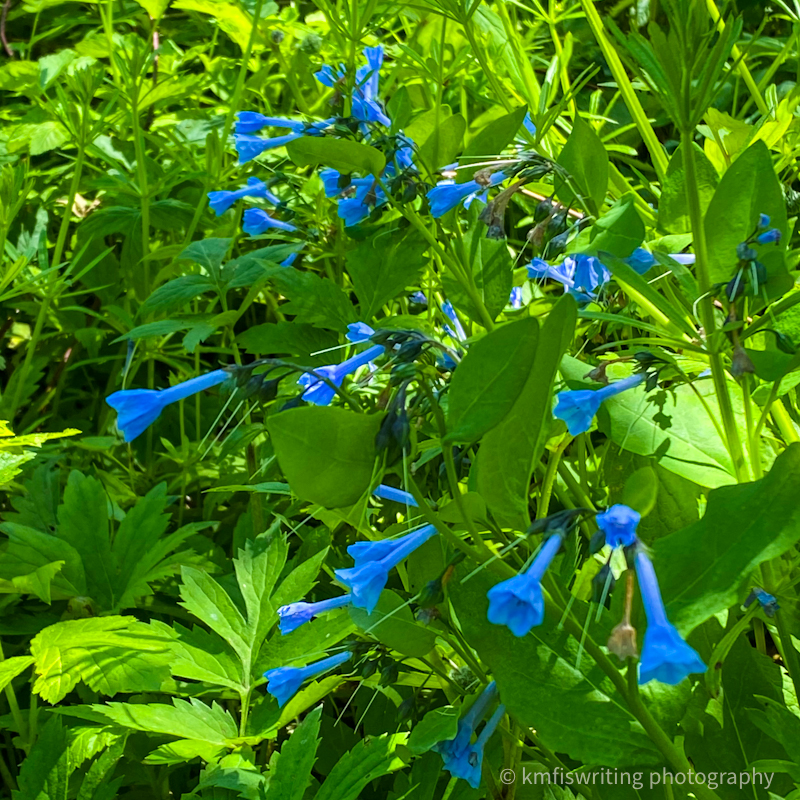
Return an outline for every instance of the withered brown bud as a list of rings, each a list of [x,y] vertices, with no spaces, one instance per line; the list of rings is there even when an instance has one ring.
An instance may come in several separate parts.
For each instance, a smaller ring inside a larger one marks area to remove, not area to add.
[[[614,628],[607,642],[607,646],[610,652],[614,654],[623,661],[629,658],[638,658],[637,635],[636,629],[626,620],[624,620]]]
[[[746,373],[754,373],[755,369],[751,360],[744,349],[741,345],[736,345],[733,351],[731,373],[734,377],[740,377]]]
[[[491,176],[496,170],[490,167],[486,167],[486,168],[479,170],[474,173],[473,178],[479,185],[485,188],[491,186]]]

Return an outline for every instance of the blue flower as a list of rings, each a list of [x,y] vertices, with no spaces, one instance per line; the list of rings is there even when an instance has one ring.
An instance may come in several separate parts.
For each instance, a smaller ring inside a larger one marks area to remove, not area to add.
[[[247,185],[235,191],[213,191],[208,193],[209,204],[217,216],[219,216],[229,210],[237,200],[246,197],[263,198],[276,205],[280,204],[280,199],[268,190],[264,182],[255,177],[248,178]]]
[[[635,563],[642,599],[647,618],[647,625],[639,667],[639,684],[644,684],[654,679],[666,684],[675,685],[691,674],[705,672],[707,668],[695,650],[687,644],[667,618],[655,572],[651,561],[642,551],[636,554]]]
[[[536,126],[531,117],[530,112],[527,112],[525,116],[523,121],[523,125],[528,132],[535,137],[537,130]]]
[[[759,216],[758,224],[757,222],[758,229],[763,230],[769,227],[771,220],[770,216],[762,213]]]
[[[351,598],[348,593],[340,596],[314,603],[299,602],[286,605],[278,608],[277,613],[279,617],[279,627],[282,635],[289,634],[320,614],[327,611],[351,605]]]
[[[481,694],[474,702],[458,723],[456,736],[452,739],[439,742],[433,748],[436,752],[440,753],[445,760],[452,758],[455,754],[466,750],[470,745],[472,736],[477,726],[483,718],[489,705],[497,695],[497,689],[495,681],[491,681],[486,687]]]
[[[347,325],[348,331],[346,337],[350,342],[357,343],[361,343],[369,340],[371,336],[375,333],[374,329],[370,326],[363,322],[356,322]]]
[[[596,290],[610,279],[610,273],[607,267],[596,257],[583,254],[565,257],[559,265],[551,265],[540,258],[533,259],[527,270],[529,278],[534,279],[550,278],[562,284],[567,292],[571,294],[579,301],[586,302],[594,299]]]
[[[351,591],[354,607],[366,609],[368,614],[372,613],[388,580],[389,572],[437,532],[433,526],[427,525],[396,540],[384,540],[376,542],[362,542],[348,547],[348,553],[354,557],[355,564],[353,568],[335,570],[335,578]]]
[[[523,637],[534,627],[543,623],[545,608],[541,581],[547,569],[561,546],[561,534],[555,534],[547,539],[527,571],[494,586],[488,592],[489,606],[487,617],[492,624],[506,625],[516,637]]]
[[[299,255],[299,251],[292,253],[279,264],[279,266],[284,267],[291,267]]]
[[[641,518],[639,513],[625,505],[615,504],[604,512],[596,516],[596,521],[599,528],[604,532],[606,544],[613,548],[631,546],[636,540],[636,530]]]
[[[281,667],[269,670],[263,674],[267,681],[267,692],[277,699],[279,706],[284,706],[297,692],[304,681],[310,678],[335,668],[347,661],[352,656],[348,650],[342,652],[300,668],[294,667]]]
[[[428,300],[424,292],[420,291],[416,291],[410,295],[408,299],[410,303],[421,305],[427,305]]]
[[[455,760],[449,769],[452,775],[465,779],[473,789],[477,789],[480,785],[482,770],[482,764],[485,746],[505,714],[505,706],[500,704],[488,721],[479,735],[475,744],[469,746],[463,756]],[[447,763],[444,768],[448,769]]]
[[[455,327],[455,333],[448,331],[453,338],[463,342],[467,339],[467,335],[451,302],[447,300],[444,300],[441,305],[442,311]]]
[[[293,233],[298,228],[294,225],[274,218],[261,209],[253,208],[245,209],[243,224],[243,231],[251,236],[255,236],[261,234],[270,229],[278,229]]]
[[[577,390],[560,392],[557,396],[557,402],[553,412],[555,417],[564,421],[571,435],[576,436],[589,430],[593,419],[602,404],[606,399],[636,386],[643,382],[646,377],[642,374],[637,374],[624,379],[597,390]]]
[[[756,589],[754,592],[758,602],[767,617],[772,618],[780,608],[776,597],[761,589]]]
[[[409,493],[400,489],[381,484],[373,490],[373,495],[379,498],[396,502],[407,506],[417,507],[418,505],[413,496]]]
[[[299,132],[271,138],[264,138],[252,135],[238,134],[234,135],[235,148],[239,157],[238,164],[242,165],[254,159],[264,152],[268,150],[283,146],[296,139],[300,138],[303,134]]]
[[[170,404],[222,383],[229,377],[229,373],[221,369],[191,379],[164,390],[154,390],[138,389],[117,391],[107,397],[106,402],[118,413],[117,426],[126,442],[133,441],[157,419],[164,407]]]
[[[435,218],[440,217],[462,202],[467,209],[474,199],[482,195],[484,201],[489,187],[496,186],[507,178],[503,171],[499,171],[492,174],[489,179],[489,186],[484,185],[473,180],[458,184],[451,180],[440,181],[437,185],[428,191],[427,196],[430,207],[431,215]]]
[[[772,243],[777,244],[781,241],[781,233],[779,229],[775,228],[772,228],[758,235],[757,240],[760,244],[768,244]]]
[[[314,370],[326,376],[338,387],[345,377],[384,353],[384,346],[376,345],[338,364],[320,367]],[[310,373],[304,373],[296,382],[305,389],[301,398],[305,401],[317,405],[329,405],[336,393],[331,386]]]
[[[335,122],[335,118],[309,123],[281,118],[266,117],[254,112],[239,112],[237,116],[239,120],[236,125],[234,139],[240,165],[248,162],[267,150],[283,146],[294,140],[303,136],[321,136],[327,128]],[[269,126],[289,129],[291,132],[278,137],[266,138],[250,135],[252,131],[260,130],[263,126]]]
[[[517,309],[522,307],[522,287],[513,287],[510,294],[509,303],[511,307]]]

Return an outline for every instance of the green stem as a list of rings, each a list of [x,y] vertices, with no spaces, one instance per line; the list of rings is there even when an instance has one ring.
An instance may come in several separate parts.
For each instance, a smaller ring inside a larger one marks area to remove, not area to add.
[[[554,485],[556,477],[558,473],[558,467],[562,456],[566,448],[573,439],[565,435],[563,442],[557,447],[556,451],[551,453],[547,466],[538,500],[536,516],[540,519],[547,516]]]
[[[143,277],[144,289],[142,300],[146,299],[150,293],[150,244],[149,240],[150,224],[149,193],[145,155],[144,139],[139,117],[139,100],[140,82],[137,80],[133,87],[133,94],[131,98],[131,108],[134,150],[137,168],[137,181],[140,195],[141,215],[141,227],[143,262]]]
[[[700,314],[705,333],[705,337],[716,395],[726,439],[726,444],[731,457],[737,481],[744,482],[748,480],[745,460],[731,401],[727,379],[721,356],[716,350],[715,339],[716,326],[713,303],[710,293],[711,283],[708,267],[708,256],[702,209],[700,205],[699,188],[696,170],[693,135],[692,130],[684,130],[681,135],[681,141],[684,158],[686,185],[686,195],[691,223],[696,262],[695,266],[699,291],[703,299],[700,302]]]
[[[793,422],[782,401],[778,400],[772,404],[771,411],[772,417],[782,434],[787,443],[792,444],[800,441],[800,437],[797,432]]]

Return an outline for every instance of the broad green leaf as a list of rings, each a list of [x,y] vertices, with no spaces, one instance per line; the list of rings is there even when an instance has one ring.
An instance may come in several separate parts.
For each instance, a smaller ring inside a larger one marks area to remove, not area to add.
[[[460,165],[465,168],[458,170],[457,182],[462,183],[472,179],[475,172],[478,168],[469,166],[477,161],[486,161],[497,157],[513,140],[520,128],[527,112],[527,106],[522,106],[513,111],[493,119],[477,131],[469,140],[460,159]]]
[[[796,499],[796,486],[800,476],[800,444],[793,444],[779,456],[768,474],[759,481],[716,489],[710,493],[706,513],[698,522],[657,541],[654,546],[654,559],[669,617],[680,631],[687,633],[718,612],[735,604],[750,577],[759,564],[779,556],[800,541],[800,511]]]
[[[39,66],[37,62],[16,60],[6,62],[0,69],[0,90],[16,92],[21,92],[33,86],[38,82],[39,70]]]
[[[309,406],[289,410],[270,416],[266,423],[281,468],[294,493],[302,499],[317,503],[327,508],[337,508],[352,505],[368,490],[372,479],[376,455],[375,440],[382,416],[359,414],[342,408]]]
[[[237,336],[237,341],[244,350],[252,354],[274,357],[287,355],[297,357],[304,366],[314,366],[328,363],[331,358],[330,352],[312,356],[311,354],[334,347],[338,340],[334,334],[304,323],[285,321],[275,323],[267,323],[248,328]]]
[[[408,742],[408,748],[416,755],[427,752],[437,743],[455,738],[457,731],[460,712],[458,708],[448,705],[430,711],[416,724],[411,732]]]
[[[116,793],[123,780],[122,776],[112,781],[111,778],[116,766],[124,752],[127,741],[127,734],[116,737],[95,761],[94,760],[84,775],[76,800],[100,800],[104,792]]]
[[[244,51],[248,42],[253,23],[252,18],[241,4],[232,0],[173,0],[172,9],[181,9],[203,13],[214,17],[222,30]]]
[[[779,229],[785,240],[778,245],[757,245],[761,260],[766,264],[769,278],[768,289],[769,296],[777,296],[790,289],[793,283],[787,273],[783,256],[786,246],[787,220],[785,203],[781,186],[775,175],[769,150],[763,141],[757,141],[741,154],[724,174],[707,209],[704,225],[708,249],[708,267],[711,283],[726,282],[733,277],[737,263],[736,248],[754,232],[760,213],[768,214],[771,219],[770,225]],[[774,264],[764,259],[776,259]]]
[[[71,138],[66,128],[59,121],[46,121],[36,125],[29,138],[28,143],[29,153],[34,156],[39,155],[59,148]]]
[[[75,51],[71,49],[62,49],[57,52],[44,56],[37,61],[40,69],[39,78],[39,87],[43,90],[47,89],[66,67],[76,59],[77,55]]]
[[[320,705],[305,717],[282,747],[276,764],[271,765],[270,774],[270,781],[265,800],[302,800],[306,788],[311,778],[311,771],[314,765],[319,742],[319,731],[322,706]]]
[[[227,643],[215,634],[207,631],[196,625],[190,630],[175,622],[174,626],[173,657],[170,663],[170,668],[174,676],[203,682],[217,686],[224,686],[239,692],[246,690],[241,661]],[[168,629],[164,632],[172,637],[173,631]]]
[[[271,279],[283,295],[289,298],[290,302],[281,306],[281,312],[295,315],[295,322],[306,323],[345,332],[348,324],[357,320],[356,311],[347,294],[335,283],[327,277],[320,277],[312,272],[302,272],[298,270],[283,268],[270,275]]]
[[[58,507],[58,537],[72,546],[80,555],[85,572],[88,593],[103,609],[113,609],[116,587],[109,535],[109,523],[107,513],[107,497],[102,484],[94,478],[83,475],[74,469],[70,474],[64,493],[63,503]]]
[[[686,191],[682,144],[673,153],[669,163],[659,204],[658,219],[659,227],[671,233],[691,233],[691,228]],[[697,177],[699,199],[701,212],[705,213],[712,198],[719,179],[717,172],[703,152],[697,145],[693,145],[694,151],[694,161]]]
[[[343,174],[348,174],[353,172],[370,174],[378,177],[382,175],[386,162],[384,155],[377,149],[369,145],[348,140],[325,137],[304,136],[287,144],[287,152],[294,163],[301,167],[321,165],[332,168]]]
[[[452,162],[461,149],[466,126],[464,118],[460,114],[453,115],[449,106],[443,105],[431,109],[416,118],[406,129],[407,136],[418,145],[417,160],[432,173]]]
[[[587,201],[590,210],[596,215],[604,201],[608,182],[609,165],[608,156],[604,145],[592,127],[580,115],[575,115],[572,130],[557,160],[558,164],[568,171],[571,177],[571,181],[575,188]],[[557,192],[558,199],[565,205],[576,205],[575,192],[557,176],[555,184],[561,186]]]
[[[360,629],[389,647],[408,656],[421,657],[429,653],[434,647],[436,636],[434,632],[416,621],[409,607],[402,598],[390,590],[383,590],[375,609],[370,615],[363,609],[352,607],[348,610],[352,620]]]
[[[501,696],[510,713],[522,724],[535,728],[543,744],[553,751],[566,754],[576,761],[609,767],[624,767],[654,765],[661,763],[661,754],[615,692],[610,681],[584,650],[579,668],[575,666],[579,643],[566,632],[558,630],[557,621],[548,616],[543,625],[535,628],[526,637],[516,638],[506,627],[489,623],[487,619],[487,592],[494,582],[485,570],[463,583],[458,579],[468,572],[459,570],[450,585],[450,595],[468,643],[473,647],[494,676]],[[594,636],[598,630],[593,623]]]
[[[54,715],[47,718],[31,751],[22,763],[18,777],[19,790],[12,793],[15,800],[67,800],[67,783],[69,776],[77,765],[70,762],[67,734],[60,717]]]
[[[148,14],[156,20],[161,18],[169,4],[170,0],[136,0],[136,2],[146,10]]]
[[[696,382],[695,388],[704,400],[699,399],[691,387],[683,384],[667,392],[662,390],[649,393],[641,386],[626,391],[604,403],[597,417],[598,426],[620,447],[635,454],[654,457],[661,466],[702,486],[712,488],[736,483],[729,453],[707,411],[703,401],[715,412],[717,405],[711,381]],[[562,360],[560,370],[571,388],[587,388],[584,377],[589,370],[586,364],[566,355]],[[742,405],[735,402],[734,407],[738,414]]]
[[[449,401],[447,441],[471,443],[502,422],[509,413],[523,388],[533,366],[539,338],[538,322],[533,318],[525,318],[499,327],[472,345],[467,355],[452,375]]]
[[[316,579],[328,553],[328,548],[324,548],[317,553],[301,562],[286,576],[273,596],[272,601],[273,605],[276,609],[282,606],[302,600],[316,584]]]
[[[214,276],[218,274],[222,264],[232,244],[232,240],[227,238],[209,238],[193,242],[180,253],[177,260],[189,260],[203,267],[210,275]]]
[[[31,654],[35,659],[36,680],[32,689],[49,703],[59,703],[81,680],[95,691],[105,695],[113,695],[120,692],[158,691],[169,676],[170,640],[154,628],[131,617],[108,616],[93,618],[62,621],[43,629],[31,642]]]
[[[525,383],[510,411],[503,421],[485,435],[480,447],[476,465],[478,490],[499,524],[525,531],[529,524],[528,497],[531,475],[542,454],[551,422],[552,394],[561,358],[572,341],[577,317],[577,304],[570,295],[564,295],[549,314],[541,330],[533,364],[525,378]]]
[[[172,765],[183,765],[196,758],[200,758],[207,762],[216,760],[227,751],[226,747],[198,740],[180,739],[159,746],[148,754],[142,763],[147,764]]]
[[[618,200],[591,228],[590,237],[590,246],[584,251],[590,254],[597,254],[603,252],[607,252],[619,258],[627,258],[643,242],[645,234],[645,227],[639,214],[636,210],[632,195],[626,195]]]
[[[172,705],[161,703],[140,704],[113,702],[88,706],[68,706],[59,710],[66,715],[97,722],[116,725],[133,730],[188,739],[198,740],[217,745],[225,745],[238,736],[238,726],[229,712],[214,701],[210,706],[195,697],[187,700],[173,698]]]
[[[11,681],[23,672],[28,667],[33,664],[35,659],[30,656],[16,656],[3,660],[0,664],[0,690],[2,690],[11,683]]]
[[[403,768],[407,764],[398,753],[398,748],[405,744],[408,734],[404,733],[386,734],[359,742],[352,750],[341,757],[315,796],[315,800],[355,800],[369,783],[377,778]]]
[[[152,313],[170,313],[181,308],[189,301],[204,294],[214,288],[214,283],[209,276],[202,275],[186,275],[170,281],[157,288],[142,305],[139,313],[142,318]]]
[[[390,233],[383,231],[363,241],[347,254],[347,270],[351,277],[360,305],[360,318],[365,321],[371,320],[383,305],[410,286],[416,285],[428,262],[424,256],[429,245],[415,229],[396,229]]]

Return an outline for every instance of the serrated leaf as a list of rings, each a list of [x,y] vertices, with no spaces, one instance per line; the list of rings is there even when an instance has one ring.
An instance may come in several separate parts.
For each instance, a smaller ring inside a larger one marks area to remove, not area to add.
[[[30,656],[17,656],[3,660],[0,664],[0,691],[4,689],[10,682],[24,671],[29,666],[34,663],[34,658]]]
[[[271,777],[265,800],[302,800],[305,790],[309,783],[319,743],[318,739],[322,706],[319,706],[309,713],[283,745],[277,764],[271,767],[270,773]]]
[[[179,309],[191,300],[204,294],[214,288],[214,283],[210,277],[203,275],[186,275],[170,281],[157,288],[142,305],[139,313],[142,318],[152,313],[169,313]]]

